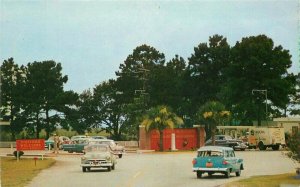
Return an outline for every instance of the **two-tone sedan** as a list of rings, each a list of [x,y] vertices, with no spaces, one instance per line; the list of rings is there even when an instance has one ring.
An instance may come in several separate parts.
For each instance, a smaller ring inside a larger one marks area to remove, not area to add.
[[[241,176],[241,170],[245,169],[244,168],[243,163],[243,159],[242,159],[235,157],[235,154],[233,148],[228,147],[214,146],[204,146],[197,150],[197,157],[193,159],[193,172],[197,172],[196,173],[197,178],[201,178],[203,173],[208,173],[209,177],[215,173],[220,173],[225,174],[225,177],[228,178],[230,177],[230,173],[235,173],[236,175],[237,176]]]
[[[109,171],[114,170],[117,162],[116,160],[116,156],[112,153],[108,145],[102,144],[92,144],[94,145],[89,145],[85,147],[85,155],[81,157],[81,163],[82,171],[85,172],[88,170],[89,172],[91,169],[92,168],[105,168]]]

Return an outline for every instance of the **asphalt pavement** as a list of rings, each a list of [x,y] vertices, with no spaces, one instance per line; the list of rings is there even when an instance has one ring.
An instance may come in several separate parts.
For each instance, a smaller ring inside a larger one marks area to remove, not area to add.
[[[236,154],[239,157],[244,159],[244,164],[245,170],[243,170],[241,176],[237,178],[233,172],[228,180],[222,174],[215,174],[211,177],[204,175],[202,179],[197,179],[195,174],[192,170],[192,159],[196,156],[196,152],[159,153],[132,153],[126,154],[123,158],[119,159],[115,170],[108,172],[105,170],[94,170],[90,172],[83,173],[80,166],[80,154],[72,154],[60,152],[57,156],[46,152],[48,156],[51,156],[57,160],[55,165],[48,169],[44,170],[27,185],[27,187],[52,187],[56,186],[67,187],[85,186],[94,187],[146,187],[195,187],[203,186],[210,187],[219,186],[229,182],[257,175],[269,175],[285,173],[293,173],[298,165],[287,157],[282,151],[256,151],[252,150],[250,151],[237,151]]]

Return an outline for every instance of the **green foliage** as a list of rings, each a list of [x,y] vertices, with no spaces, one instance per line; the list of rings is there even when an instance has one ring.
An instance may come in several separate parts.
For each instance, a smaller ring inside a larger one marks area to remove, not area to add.
[[[224,81],[225,76],[225,71],[229,64],[230,56],[230,47],[227,42],[227,39],[219,35],[215,35],[209,38],[209,43],[201,43],[196,47],[194,48],[194,52],[189,59],[188,66],[186,71],[185,80],[185,93],[186,97],[190,98],[192,104],[194,109],[193,113],[195,113],[197,109],[205,103],[210,100],[218,100]]]
[[[16,158],[20,158],[23,154],[24,156],[24,152],[22,151],[14,151],[13,154]]]
[[[61,75],[62,68],[61,64],[54,61],[45,61],[39,62],[28,63],[27,68],[27,72],[26,76],[27,80],[26,85],[26,105],[25,109],[28,117],[27,122],[30,128],[34,127],[36,134],[36,138],[39,138],[39,133],[42,129],[46,129],[47,137],[49,137],[51,132],[55,130],[57,125],[61,122],[62,117],[69,107],[75,103],[78,97],[77,94],[72,91],[65,92],[63,89],[63,85],[67,82],[68,78],[66,75]],[[52,112],[56,112],[56,114],[51,116]]]
[[[252,94],[252,89],[267,90],[268,104],[268,116],[277,109],[284,110],[289,101],[289,94],[293,93],[295,82],[293,74],[289,74],[287,70],[291,67],[291,56],[288,51],[283,49],[282,46],[274,46],[272,39],[264,35],[258,35],[244,38],[231,49],[231,54],[230,56],[231,62],[227,69],[225,74],[226,80],[222,91],[223,99],[227,103],[225,103],[235,115],[233,117],[243,123],[255,120],[255,119],[260,123],[261,120],[266,118],[265,101],[265,95],[257,93]]]
[[[159,131],[160,135],[160,151],[164,150],[163,149],[163,130],[167,128],[173,128],[183,124],[183,120],[176,115],[176,114],[171,111],[171,109],[166,106],[156,106],[158,107],[154,107],[149,110],[141,123],[141,125],[145,127],[147,132],[153,129],[157,129]]]
[[[300,162],[300,132],[293,134],[289,139],[288,144],[289,150],[290,148],[290,152],[289,156],[293,159],[299,162]]]
[[[15,139],[15,134],[20,132],[24,128],[24,124],[23,112],[21,109],[24,101],[24,97],[23,92],[24,94],[25,80],[25,74],[26,70],[24,66],[19,67],[14,61],[12,57],[7,60],[5,60],[1,66],[1,116],[5,120],[10,121],[10,130],[12,134],[12,138]]]
[[[293,115],[300,115],[300,107],[299,109],[300,103],[300,74],[299,72],[297,76],[296,74],[296,83],[295,90],[294,94],[292,94],[290,95],[291,99],[291,109],[289,109],[290,113]]]
[[[210,132],[212,137],[212,140],[213,146],[215,141],[214,138],[217,124],[218,125],[224,124],[229,118],[230,114],[230,112],[226,110],[224,105],[222,103],[215,101],[208,101],[210,102],[206,102],[203,106],[202,105],[199,109],[197,113],[197,117],[199,121],[200,122],[205,124],[206,126],[207,132],[211,131]],[[210,135],[209,133],[208,136]]]
[[[223,123],[220,117],[215,116],[209,119],[203,119],[203,111],[197,110],[202,106],[206,105],[207,101],[221,101],[232,112],[231,123],[252,124],[253,120],[261,121],[267,116],[278,117],[285,115],[288,110],[293,114],[299,114],[299,81],[300,73],[296,76],[287,72],[291,65],[291,54],[280,46],[275,46],[273,40],[264,35],[246,37],[236,43],[233,47],[229,46],[225,37],[218,35],[210,36],[208,43],[200,43],[194,50],[187,62],[181,57],[177,55],[166,63],[165,54],[154,48],[145,44],[137,47],[127,57],[116,72],[117,78],[105,81],[97,85],[91,90],[87,90],[79,95],[72,91],[64,91],[63,87],[68,79],[67,75],[62,75],[62,65],[51,60],[47,61],[29,63],[25,66],[19,66],[15,64],[12,58],[5,60],[1,66],[1,116],[11,122],[10,131],[14,139],[23,130],[27,131],[28,137],[34,134],[38,138],[41,134],[42,129],[46,130],[46,137],[59,126],[76,131],[80,134],[101,128],[106,130],[114,139],[119,140],[128,137],[138,140],[138,127],[146,111],[153,107],[160,105],[170,106],[184,121],[184,127],[190,127],[196,123],[206,123],[208,134],[213,124]],[[263,94],[257,92],[252,95],[252,89],[267,90],[268,99],[267,104],[268,115],[265,114],[265,98]]]

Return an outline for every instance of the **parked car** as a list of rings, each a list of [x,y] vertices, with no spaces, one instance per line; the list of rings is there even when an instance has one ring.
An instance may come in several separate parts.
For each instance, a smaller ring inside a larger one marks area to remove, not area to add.
[[[71,143],[70,142],[70,138],[66,136],[59,136],[60,143],[59,148],[60,149],[62,149],[62,145],[65,144]],[[48,138],[49,139],[45,141],[45,148],[49,148],[50,145],[50,149],[54,148],[54,136],[52,136]]]
[[[74,135],[76,136],[72,136],[71,139],[71,140],[80,139],[85,139],[89,137],[85,135]]]
[[[235,150],[240,150],[244,151],[248,147],[243,141],[238,139],[234,139],[230,136],[226,135],[216,135],[215,138],[215,145],[218,146],[232,147]],[[207,146],[212,145],[212,139],[210,139],[205,142],[206,147]]]
[[[81,157],[81,163],[82,171],[85,172],[88,170],[89,172],[91,169],[92,168],[107,168],[108,171],[114,170],[117,162],[116,160],[116,156],[111,152],[109,146],[105,144],[92,144],[94,145],[90,145],[86,146],[85,151],[85,155]]]
[[[70,140],[72,141],[68,144],[63,144],[62,147],[63,150],[68,152],[71,153],[75,152],[80,153],[84,153],[84,148],[87,144],[88,145],[90,138],[77,138],[79,139]]]
[[[107,137],[103,136],[91,136],[92,139],[107,139]]]
[[[204,146],[197,150],[197,157],[193,159],[193,172],[197,172],[196,173],[197,178],[201,178],[203,173],[208,173],[209,177],[215,173],[220,173],[225,174],[225,177],[228,178],[230,177],[230,173],[235,173],[236,175],[237,176],[241,176],[241,170],[245,169],[244,168],[243,163],[243,159],[242,159],[235,157],[235,154],[233,149],[229,147],[213,146]]]
[[[95,144],[105,144],[109,146],[112,152],[116,155],[118,155],[119,158],[122,158],[123,154],[125,154],[125,150],[124,146],[120,146],[116,144],[114,140],[108,139],[90,139],[88,144],[90,145]]]

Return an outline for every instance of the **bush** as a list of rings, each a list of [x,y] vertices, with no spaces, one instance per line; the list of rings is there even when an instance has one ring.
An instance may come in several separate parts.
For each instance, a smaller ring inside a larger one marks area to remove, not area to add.
[[[24,156],[24,152],[23,151],[19,151],[19,154],[20,155],[17,155],[17,153],[18,151],[14,151],[13,154],[17,159],[17,156],[20,156],[18,157],[20,158],[23,154]]]
[[[290,150],[289,156],[293,159],[299,162],[300,162],[300,132],[296,133],[289,138],[288,146]]]

